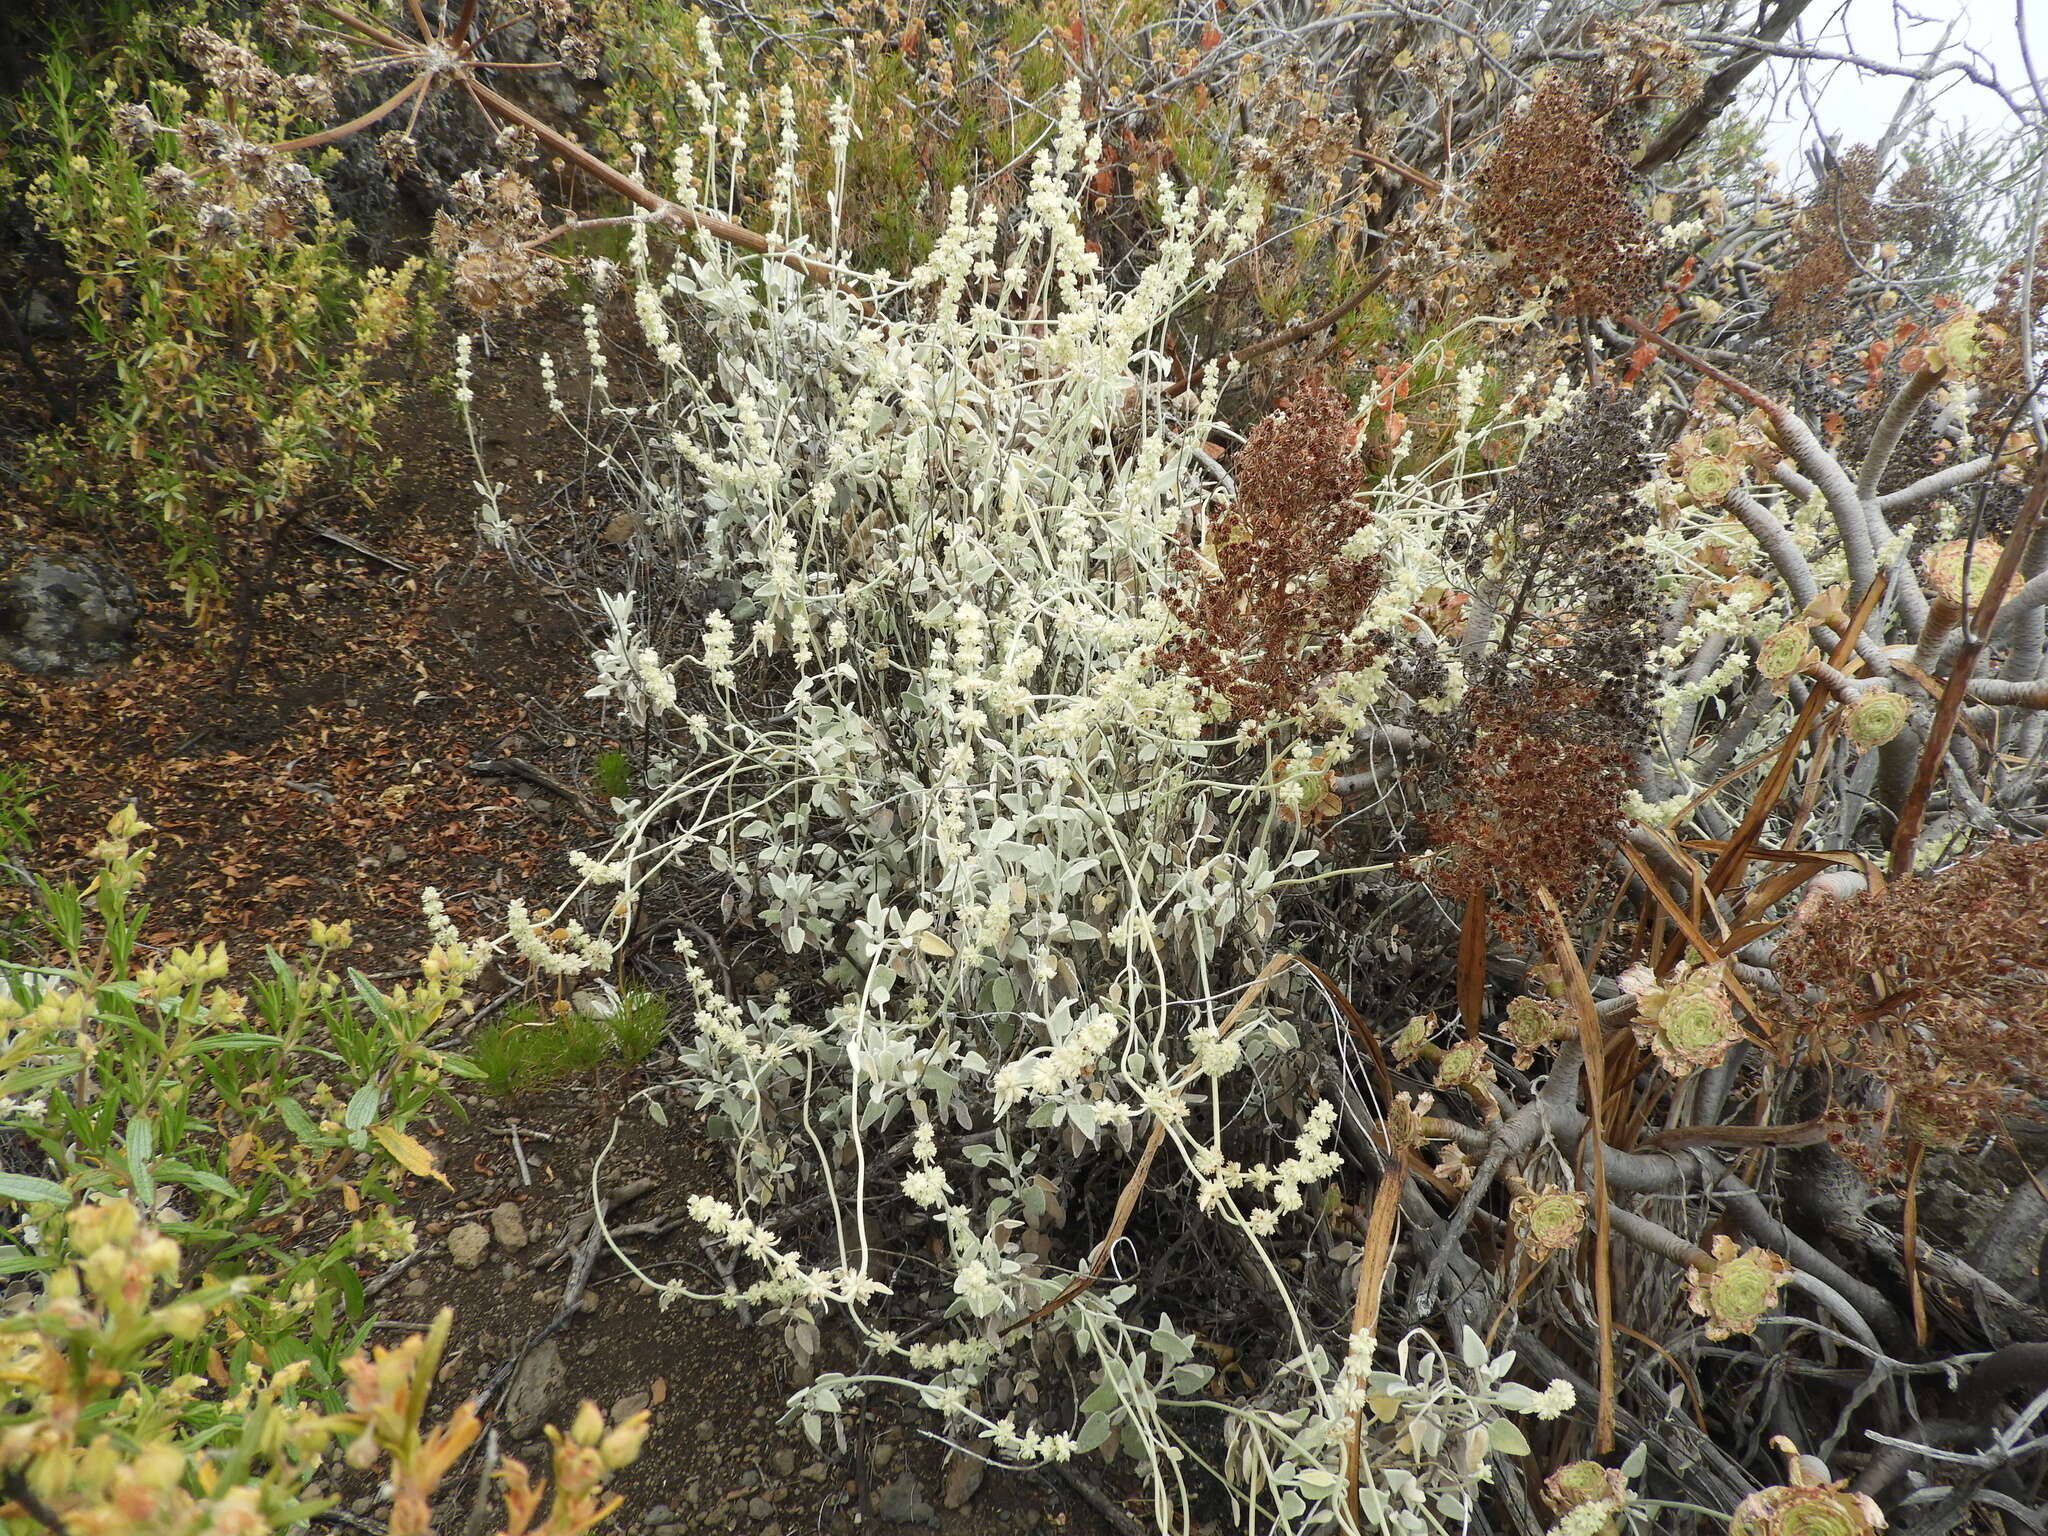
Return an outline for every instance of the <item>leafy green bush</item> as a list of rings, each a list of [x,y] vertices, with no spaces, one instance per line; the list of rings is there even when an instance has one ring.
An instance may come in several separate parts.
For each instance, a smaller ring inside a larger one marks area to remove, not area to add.
[[[33,784],[28,768],[18,765],[0,764],[0,855],[27,850],[32,846],[36,829],[36,818],[32,803],[47,791],[47,787]]]
[[[166,571],[200,624],[214,621],[237,586],[269,561],[275,539],[320,485],[365,491],[390,467],[375,450],[374,420],[388,390],[373,370],[411,323],[418,264],[364,274],[350,263],[318,177],[294,155],[262,146],[333,110],[333,81],[315,73],[279,74],[247,47],[194,27],[180,40],[213,77],[234,80],[234,107],[211,85],[198,94],[149,70],[168,48],[163,28],[141,22],[103,56],[87,54],[75,33],[60,33],[15,130],[32,170],[22,190],[29,207],[73,268],[87,360],[107,381],[79,421],[40,442],[32,462],[50,493],[86,516],[145,527],[160,546]]]
[[[42,1243],[51,1262],[40,1294],[0,1321],[0,1373],[17,1391],[0,1438],[0,1470],[8,1498],[0,1524],[11,1536],[87,1530],[103,1536],[261,1536],[297,1530],[336,1502],[311,1490],[332,1446],[345,1440],[348,1466],[385,1472],[391,1502],[383,1527],[392,1536],[419,1536],[433,1529],[430,1498],[482,1430],[472,1404],[464,1404],[441,1426],[427,1430],[423,1420],[453,1319],[445,1308],[426,1332],[345,1360],[346,1406],[324,1411],[303,1359],[279,1360],[274,1340],[237,1364],[232,1395],[215,1395],[207,1376],[177,1369],[195,1347],[213,1356],[239,1333],[236,1307],[276,1288],[270,1279],[181,1281],[185,1251],[124,1198],[53,1211]],[[535,1524],[546,1485],[534,1486],[522,1464],[509,1458],[497,1472],[510,1518],[499,1536],[581,1536],[618,1507],[602,1495],[605,1478],[637,1457],[649,1420],[644,1411],[607,1430],[600,1410],[586,1401],[567,1437],[550,1426],[556,1492],[545,1519]]]
[[[422,1425],[452,1314],[393,1349],[360,1350],[369,1328],[358,1262],[385,1262],[412,1249],[412,1223],[396,1215],[395,1171],[441,1177],[406,1125],[446,1094],[441,1079],[477,1070],[434,1044],[464,1001],[483,954],[451,938],[443,919],[416,981],[386,990],[335,963],[351,944],[348,924],[313,923],[310,948],[295,960],[270,952],[267,975],[236,989],[222,945],[140,958],[146,826],[130,807],[110,821],[90,887],[39,885],[47,964],[0,960],[0,1121],[17,1171],[0,1174],[0,1201],[22,1210],[0,1244],[0,1274],[37,1276],[39,1287],[0,1316],[0,1375],[16,1392],[0,1436],[0,1530],[139,1536],[208,1531],[258,1536],[295,1529],[334,1501],[310,1490],[336,1443],[358,1471],[388,1465],[390,1536],[431,1531],[430,1497],[482,1428],[470,1404],[432,1431]],[[508,1518],[502,1536],[580,1536],[617,1509],[602,1484],[637,1455],[648,1424],[644,1412],[608,1430],[596,1405],[585,1403],[568,1435],[554,1431],[553,1496],[514,1459],[498,1470]],[[640,1005],[614,1037],[639,1041],[659,1012]]]
[[[624,752],[608,750],[597,755],[592,764],[592,778],[602,793],[609,798],[622,799],[629,795],[632,785],[632,771],[631,760]]]
[[[349,924],[314,924],[309,949],[292,959],[271,952],[266,975],[233,985],[225,948],[197,946],[146,959],[138,946],[146,909],[133,901],[151,850],[135,842],[148,829],[130,809],[116,815],[96,852],[101,867],[90,887],[40,885],[44,964],[0,959],[0,1124],[41,1170],[0,1175],[0,1198],[31,1207],[64,1207],[80,1200],[131,1201],[213,1275],[270,1274],[280,1301],[227,1298],[241,1335],[225,1364],[238,1371],[260,1352],[271,1370],[306,1359],[314,1391],[339,1388],[339,1361],[359,1342],[364,1303],[357,1262],[396,1258],[412,1248],[411,1223],[395,1218],[395,1173],[439,1177],[407,1124],[446,1095],[444,1076],[475,1071],[438,1045],[480,960],[462,946],[434,948],[415,983],[384,990],[337,962],[350,944]],[[57,1261],[31,1223],[17,1227],[0,1253],[0,1273],[48,1272]],[[351,1218],[308,1240],[308,1222],[336,1204]],[[179,1370],[204,1370],[205,1346],[172,1351]]]

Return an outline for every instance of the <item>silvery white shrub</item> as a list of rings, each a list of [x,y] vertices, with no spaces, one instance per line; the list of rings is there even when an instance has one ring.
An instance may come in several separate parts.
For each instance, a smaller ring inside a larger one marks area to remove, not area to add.
[[[958,195],[933,254],[899,285],[855,277],[838,290],[707,239],[661,265],[637,229],[631,260],[636,322],[661,372],[644,402],[620,398],[592,315],[584,402],[569,404],[553,358],[541,364],[558,416],[642,511],[651,545],[738,601],[707,613],[690,655],[664,651],[640,592],[594,593],[609,630],[591,690],[648,739],[649,792],[619,807],[616,839],[601,859],[578,854],[576,901],[603,921],[554,929],[515,905],[511,941],[541,976],[602,971],[631,924],[661,922],[660,895],[684,879],[722,881],[727,913],[766,929],[821,988],[732,996],[688,937],[676,939],[695,996],[679,1051],[687,1089],[732,1139],[733,1190],[690,1209],[739,1270],[721,1302],[769,1307],[807,1365],[829,1308],[857,1335],[876,1368],[817,1377],[796,1402],[814,1439],[863,1394],[885,1384],[913,1392],[986,1455],[1061,1461],[1118,1438],[1167,1512],[1190,1498],[1188,1412],[1227,1416],[1222,1476],[1261,1528],[1305,1531],[1331,1522],[1347,1501],[1347,1445],[1363,1432],[1360,1509],[1379,1530],[1458,1529],[1493,1454],[1526,1449],[1508,1414],[1563,1412],[1571,1390],[1520,1386],[1474,1336],[1454,1353],[1417,1333],[1380,1348],[1310,1324],[1279,1261],[1338,1166],[1335,1105],[1266,1084],[1299,1045],[1276,970],[1260,975],[1284,887],[1325,877],[1293,820],[1315,744],[1304,738],[1256,783],[1224,773],[1205,699],[1148,659],[1169,632],[1174,552],[1230,491],[1209,452],[1220,374],[1176,393],[1159,341],[1166,319],[1254,238],[1260,214],[1250,198],[1162,194],[1158,250],[1137,281],[1113,291],[1081,232],[1076,198],[1099,154],[1070,94],[1011,229]],[[1202,1396],[1214,1370],[1171,1315],[1137,1315],[1138,1287],[1109,1280],[1020,1329],[1072,1276],[1048,1261],[1064,1162],[1094,1148],[1130,1154],[1159,1152],[1150,1199],[1184,1198],[1244,1248],[1287,1322],[1276,1369],[1249,1403]],[[714,75],[694,98],[702,130],[674,151],[677,198],[718,205],[742,98]],[[786,132],[770,180],[777,241],[802,247],[790,208],[798,145]],[[809,1198],[829,1207],[824,1247],[801,1253],[776,1229],[777,1211]],[[1225,1152],[1226,1099],[1253,1114],[1273,1160],[1246,1165]],[[1389,508],[1388,547],[1422,546],[1419,522]],[[895,1257],[912,1244],[943,1254],[929,1279]],[[1399,605],[1428,575],[1412,561],[1392,585]],[[485,477],[487,533],[511,538]],[[834,115],[835,165],[853,125]]]

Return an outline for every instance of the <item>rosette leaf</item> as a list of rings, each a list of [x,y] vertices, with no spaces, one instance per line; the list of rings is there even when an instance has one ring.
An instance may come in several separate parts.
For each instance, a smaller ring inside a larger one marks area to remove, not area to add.
[[[1706,1320],[1705,1334],[1710,1341],[1753,1332],[1759,1321],[1773,1309],[1792,1272],[1791,1266],[1775,1254],[1758,1247],[1740,1249],[1726,1235],[1717,1235],[1712,1241],[1712,1268],[1688,1267],[1689,1306]]]
[[[1901,734],[1910,718],[1912,708],[1903,695],[1889,689],[1872,689],[1861,694],[1842,711],[1843,733],[1858,752],[1884,746]]]

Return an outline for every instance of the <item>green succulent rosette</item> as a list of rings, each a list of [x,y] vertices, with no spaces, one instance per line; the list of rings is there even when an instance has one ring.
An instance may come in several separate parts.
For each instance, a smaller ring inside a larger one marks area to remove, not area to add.
[[[1748,1496],[1737,1509],[1729,1525],[1729,1536],[1872,1536],[1886,1523],[1877,1505],[1866,1496],[1835,1488],[1773,1487]]]
[[[1623,989],[1636,998],[1637,1013],[1633,1026],[1639,1042],[1652,1052],[1671,1075],[1682,1078],[1701,1068],[1716,1066],[1742,1034],[1723,982],[1721,965],[1717,964],[1694,970],[1681,966],[1668,982],[1659,985],[1644,966],[1633,967],[1620,978]]]
[[[1757,667],[1760,674],[1776,681],[1784,681],[1818,658],[1820,653],[1812,644],[1808,627],[1802,623],[1793,623],[1780,629],[1764,640],[1759,649]]]
[[[1583,1195],[1552,1187],[1517,1195],[1510,1206],[1510,1222],[1533,1263],[1541,1263],[1554,1254],[1568,1251],[1577,1245],[1586,1225],[1586,1200]]]
[[[1463,1042],[1444,1051],[1439,1061],[1435,1079],[1436,1086],[1443,1089],[1478,1087],[1489,1074],[1484,1047],[1476,1042]]]
[[[1513,1061],[1518,1070],[1526,1070],[1534,1061],[1536,1052],[1569,1037],[1570,1032],[1556,1003],[1523,995],[1510,1002],[1500,1033],[1513,1049]]]
[[[1791,1265],[1775,1254],[1758,1247],[1740,1248],[1724,1234],[1713,1238],[1711,1268],[1688,1267],[1689,1306],[1706,1321],[1705,1334],[1710,1341],[1753,1332],[1759,1321],[1773,1310],[1792,1273]]]
[[[1872,689],[1861,694],[1842,711],[1843,733],[1858,752],[1884,746],[1898,737],[1910,719],[1911,709],[1903,695],[1888,689]]]
[[[1937,595],[1951,604],[1977,607],[1989,592],[1991,579],[2003,552],[2001,543],[1986,539],[1972,540],[1954,538],[1930,549],[1922,556],[1922,569],[1928,583]],[[1966,567],[1968,579],[1966,594],[1965,581]]]
[[[1692,464],[1686,471],[1685,487],[1695,501],[1703,505],[1716,505],[1725,499],[1740,483],[1735,467],[1720,458],[1703,457]]]

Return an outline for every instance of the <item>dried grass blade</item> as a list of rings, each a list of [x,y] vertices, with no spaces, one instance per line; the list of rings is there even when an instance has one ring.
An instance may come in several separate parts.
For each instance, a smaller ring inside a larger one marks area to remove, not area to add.
[[[1361,1336],[1370,1337],[1376,1329],[1385,1276],[1390,1264],[1400,1199],[1408,1176],[1402,1162],[1392,1160],[1382,1174],[1368,1220],[1351,1325],[1354,1351]],[[1363,1406],[1353,1412],[1350,1429],[1347,1475],[1347,1501],[1353,1529],[1361,1530],[1359,1496],[1362,1473],[1362,1422]]]
[[[1916,1138],[1908,1144],[1902,1223],[1902,1265],[1907,1283],[1916,1342],[1924,1349],[1928,1345],[1929,1333],[1925,1301],[1919,1268],[1918,1237],[1917,1181],[1926,1152],[1926,1144]]]
[[[1549,927],[1549,938],[1576,1013],[1588,1093],[1588,1133],[1592,1138],[1592,1161],[1594,1177],[1594,1292],[1599,1344],[1599,1398],[1595,1427],[1596,1450],[1603,1456],[1614,1451],[1616,1422],[1616,1394],[1609,1202],[1604,1154],[1605,1132],[1601,1111],[1606,1099],[1604,1045],[1596,1005],[1561,911],[1547,889],[1539,885],[1533,890]]]
[[[1715,960],[1739,947],[1733,941],[1733,935],[1723,942],[1710,941],[1664,887],[1641,853],[1627,843],[1622,843],[1622,851],[1649,890],[1652,898],[1679,929],[1684,939],[1708,961]],[[1764,1029],[1766,1042],[1771,1032],[1768,1019],[1758,1008],[1754,997],[1739,979],[1729,972],[1722,979],[1722,985],[1748,1016]]]
[[[1927,802],[1964,704],[1970,681],[1989,641],[1990,633],[2024,552],[2032,542],[2034,526],[2048,503],[2048,460],[2038,466],[2028,496],[2015,518],[1978,611],[1965,616],[1964,637],[1944,686],[1906,800],[1901,807],[1891,849],[1890,865],[1893,876],[1912,870],[1914,851],[1925,816]]]
[[[1753,844],[1791,777],[1800,745],[1825,715],[1829,697],[1823,688],[1812,689],[1764,782],[1729,843],[1729,850],[1708,875],[1707,890],[1716,898],[1725,892],[1740,874]],[[1881,575],[1869,587],[1829,660],[1839,668],[1854,652],[1854,641],[1881,599],[1887,583]]]
[[[1485,992],[1485,969],[1488,923],[1486,896],[1482,891],[1466,901],[1461,923],[1457,970],[1457,1002],[1468,1040],[1475,1042],[1479,1039]]]

